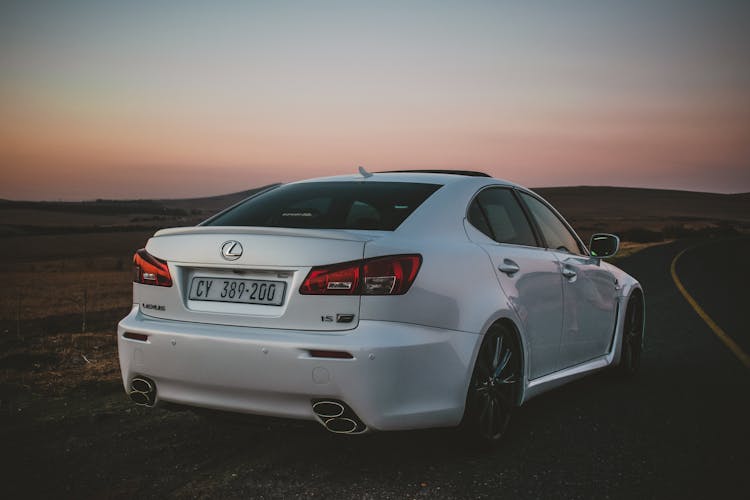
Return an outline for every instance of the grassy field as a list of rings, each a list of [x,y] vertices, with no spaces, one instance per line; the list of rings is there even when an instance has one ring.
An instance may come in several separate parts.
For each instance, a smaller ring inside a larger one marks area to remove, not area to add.
[[[128,270],[83,269],[79,270],[55,267],[53,262],[36,263],[30,271],[14,271],[4,273],[4,286],[0,291],[0,302],[4,306],[0,318],[9,319],[20,317],[27,320],[78,313],[84,314],[121,308],[132,303],[131,284],[132,273],[129,263],[124,268]],[[118,268],[121,261],[116,259]]]
[[[59,394],[83,385],[91,387],[99,384],[105,392],[118,387],[119,370],[115,350],[116,322],[127,313],[131,305],[131,257],[158,228],[192,224],[255,192],[251,190],[230,195],[186,200],[139,200],[128,202],[102,200],[83,203],[60,203],[0,202],[0,271],[4,280],[0,292],[0,411],[43,394]],[[584,239],[597,231],[619,232],[623,238],[621,258],[646,247],[686,236],[750,231],[750,196],[611,188],[553,188],[536,190],[546,197],[568,218]]]
[[[132,303],[132,290],[130,257],[121,256],[91,256],[93,257],[21,262],[2,272],[4,286],[0,290],[0,414],[15,411],[38,399],[67,394],[85,387],[96,392],[112,391],[119,384],[119,365],[117,360],[115,329],[116,322],[127,313]]]
[[[6,458],[18,467],[8,493],[11,498],[28,496],[29,482],[34,483],[47,463],[54,464],[51,483],[39,482],[37,490],[67,497],[144,497],[167,491],[176,496],[217,496],[216,491],[232,491],[228,482],[250,464],[258,470],[285,471],[267,464],[276,451],[275,435],[325,446],[328,438],[314,423],[290,421],[271,423],[268,419],[244,420],[241,426],[230,426],[191,412],[176,412],[161,408],[145,410],[134,406],[123,392],[116,347],[116,323],[129,312],[132,301],[132,256],[159,227],[193,224],[248,194],[240,194],[193,200],[163,200],[128,203],[49,204],[45,205],[0,203],[0,331],[0,426],[6,433]],[[619,258],[675,238],[748,231],[750,227],[749,197],[626,190],[566,188],[539,191],[559,208],[586,240],[595,231],[618,232],[624,237]],[[270,435],[267,451],[255,458],[234,454],[239,439],[255,440]],[[128,478],[134,464],[144,465],[144,476]],[[170,475],[164,476],[162,459],[175,449],[174,457],[168,457]],[[207,453],[217,463],[205,465]],[[196,464],[200,464],[201,475],[195,476]]]
[[[120,374],[116,350],[116,340],[111,330],[82,333],[61,333],[42,335],[34,335],[4,342],[4,350],[0,367],[0,379],[2,383],[3,394],[2,403],[6,406],[23,407],[31,398],[66,395],[84,386],[99,392],[107,391],[119,386]]]

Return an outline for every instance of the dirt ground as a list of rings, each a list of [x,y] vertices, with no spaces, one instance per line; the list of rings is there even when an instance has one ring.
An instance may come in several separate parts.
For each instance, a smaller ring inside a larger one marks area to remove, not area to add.
[[[189,498],[246,497],[256,498],[309,497],[374,497],[372,486],[342,480],[341,471],[354,478],[365,471],[350,470],[351,459],[362,452],[361,445],[378,456],[387,455],[394,444],[404,445],[398,435],[379,435],[353,440],[330,435],[316,423],[228,414],[174,407],[138,408],[126,396],[121,385],[114,331],[83,333],[30,333],[21,338],[6,332],[0,345],[0,438],[4,444],[0,453],[6,474],[5,498],[152,498],[168,496]],[[456,439],[450,431],[406,432],[406,442],[419,460],[428,459],[438,446],[435,437],[443,442]],[[390,485],[390,478],[382,477],[383,485],[376,496],[403,496],[404,487],[413,496],[430,496],[427,482]],[[337,468],[329,473],[321,469],[320,460]],[[379,466],[374,460],[371,473]]]
[[[515,498],[565,497],[565,492],[600,492],[588,484],[605,473],[609,479],[601,497],[654,496],[652,469],[661,463],[641,447],[643,435],[615,425],[624,417],[639,423],[643,410],[631,410],[623,396],[638,397],[635,387],[618,385],[615,392],[607,376],[595,376],[520,408],[514,435],[510,436],[503,452],[483,456],[465,447],[455,432],[444,430],[376,434],[355,439],[330,435],[316,423],[199,412],[177,408],[144,409],[132,405],[121,385],[116,349],[115,325],[131,308],[131,254],[145,243],[152,231],[137,231],[3,236],[0,246],[0,410],[0,469],[4,480],[0,495],[5,498],[164,498],[287,498],[291,497],[360,498],[495,498],[500,490]],[[622,262],[640,250],[664,252],[670,241],[623,243]],[[582,219],[583,232],[600,230],[598,218]],[[643,429],[654,427],[654,419],[643,421]],[[599,439],[582,448],[591,433]],[[673,409],[664,407],[664,423]],[[629,465],[616,470],[615,463]],[[641,488],[651,480],[651,489]]]
[[[130,271],[120,269],[119,258],[105,256],[64,260],[39,260],[8,272],[0,323],[0,441],[0,460],[8,476],[5,483],[6,498],[152,498],[168,496],[190,498],[280,498],[295,497],[354,498],[452,498],[482,491],[482,475],[472,472],[472,463],[491,468],[494,459],[466,447],[455,431],[445,430],[377,434],[355,439],[328,434],[317,423],[226,414],[170,407],[153,409],[137,407],[126,397],[121,383],[116,348],[115,323],[128,312],[131,302]],[[85,326],[81,309],[83,290],[89,290]],[[624,253],[630,254],[649,245],[627,244]],[[444,473],[458,463],[462,468],[448,478]],[[13,291],[22,290],[20,309]],[[520,437],[515,447],[525,447]],[[33,290],[23,283],[35,284]]]

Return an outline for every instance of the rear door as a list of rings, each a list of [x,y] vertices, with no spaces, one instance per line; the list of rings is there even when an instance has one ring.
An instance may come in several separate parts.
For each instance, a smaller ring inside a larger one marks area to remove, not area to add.
[[[530,351],[525,353],[532,379],[557,371],[563,313],[563,300],[562,279],[558,262],[553,253],[539,247],[534,231],[512,188],[492,187],[480,192],[471,203],[466,220],[475,231],[469,231],[469,236],[489,254],[500,285],[523,325]]]
[[[560,264],[564,285],[564,316],[560,357],[563,364],[562,368],[576,365],[606,354],[609,350],[614,331],[618,301],[617,284],[615,276],[599,264],[601,260],[588,256],[582,244],[565,222],[543,200],[525,192],[520,192],[520,196],[535,220],[548,248],[553,252]]]

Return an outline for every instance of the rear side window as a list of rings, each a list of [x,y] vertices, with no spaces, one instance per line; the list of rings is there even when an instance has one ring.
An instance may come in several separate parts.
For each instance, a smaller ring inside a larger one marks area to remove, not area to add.
[[[208,226],[247,226],[328,229],[352,229],[393,231],[420,205],[442,185],[433,184],[381,182],[364,181],[360,182],[315,182],[285,185],[254,197],[207,222]]]
[[[528,246],[538,246],[533,231],[526,216],[516,198],[510,190],[505,188],[490,188],[483,191],[476,197],[469,208],[468,217],[470,223],[491,238],[498,242]]]

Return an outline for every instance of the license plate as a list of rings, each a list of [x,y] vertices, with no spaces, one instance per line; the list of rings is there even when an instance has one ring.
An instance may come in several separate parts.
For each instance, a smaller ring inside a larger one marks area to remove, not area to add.
[[[192,281],[189,296],[190,300],[226,302],[270,305],[279,306],[283,304],[286,282],[248,279],[231,279],[196,277]]]

